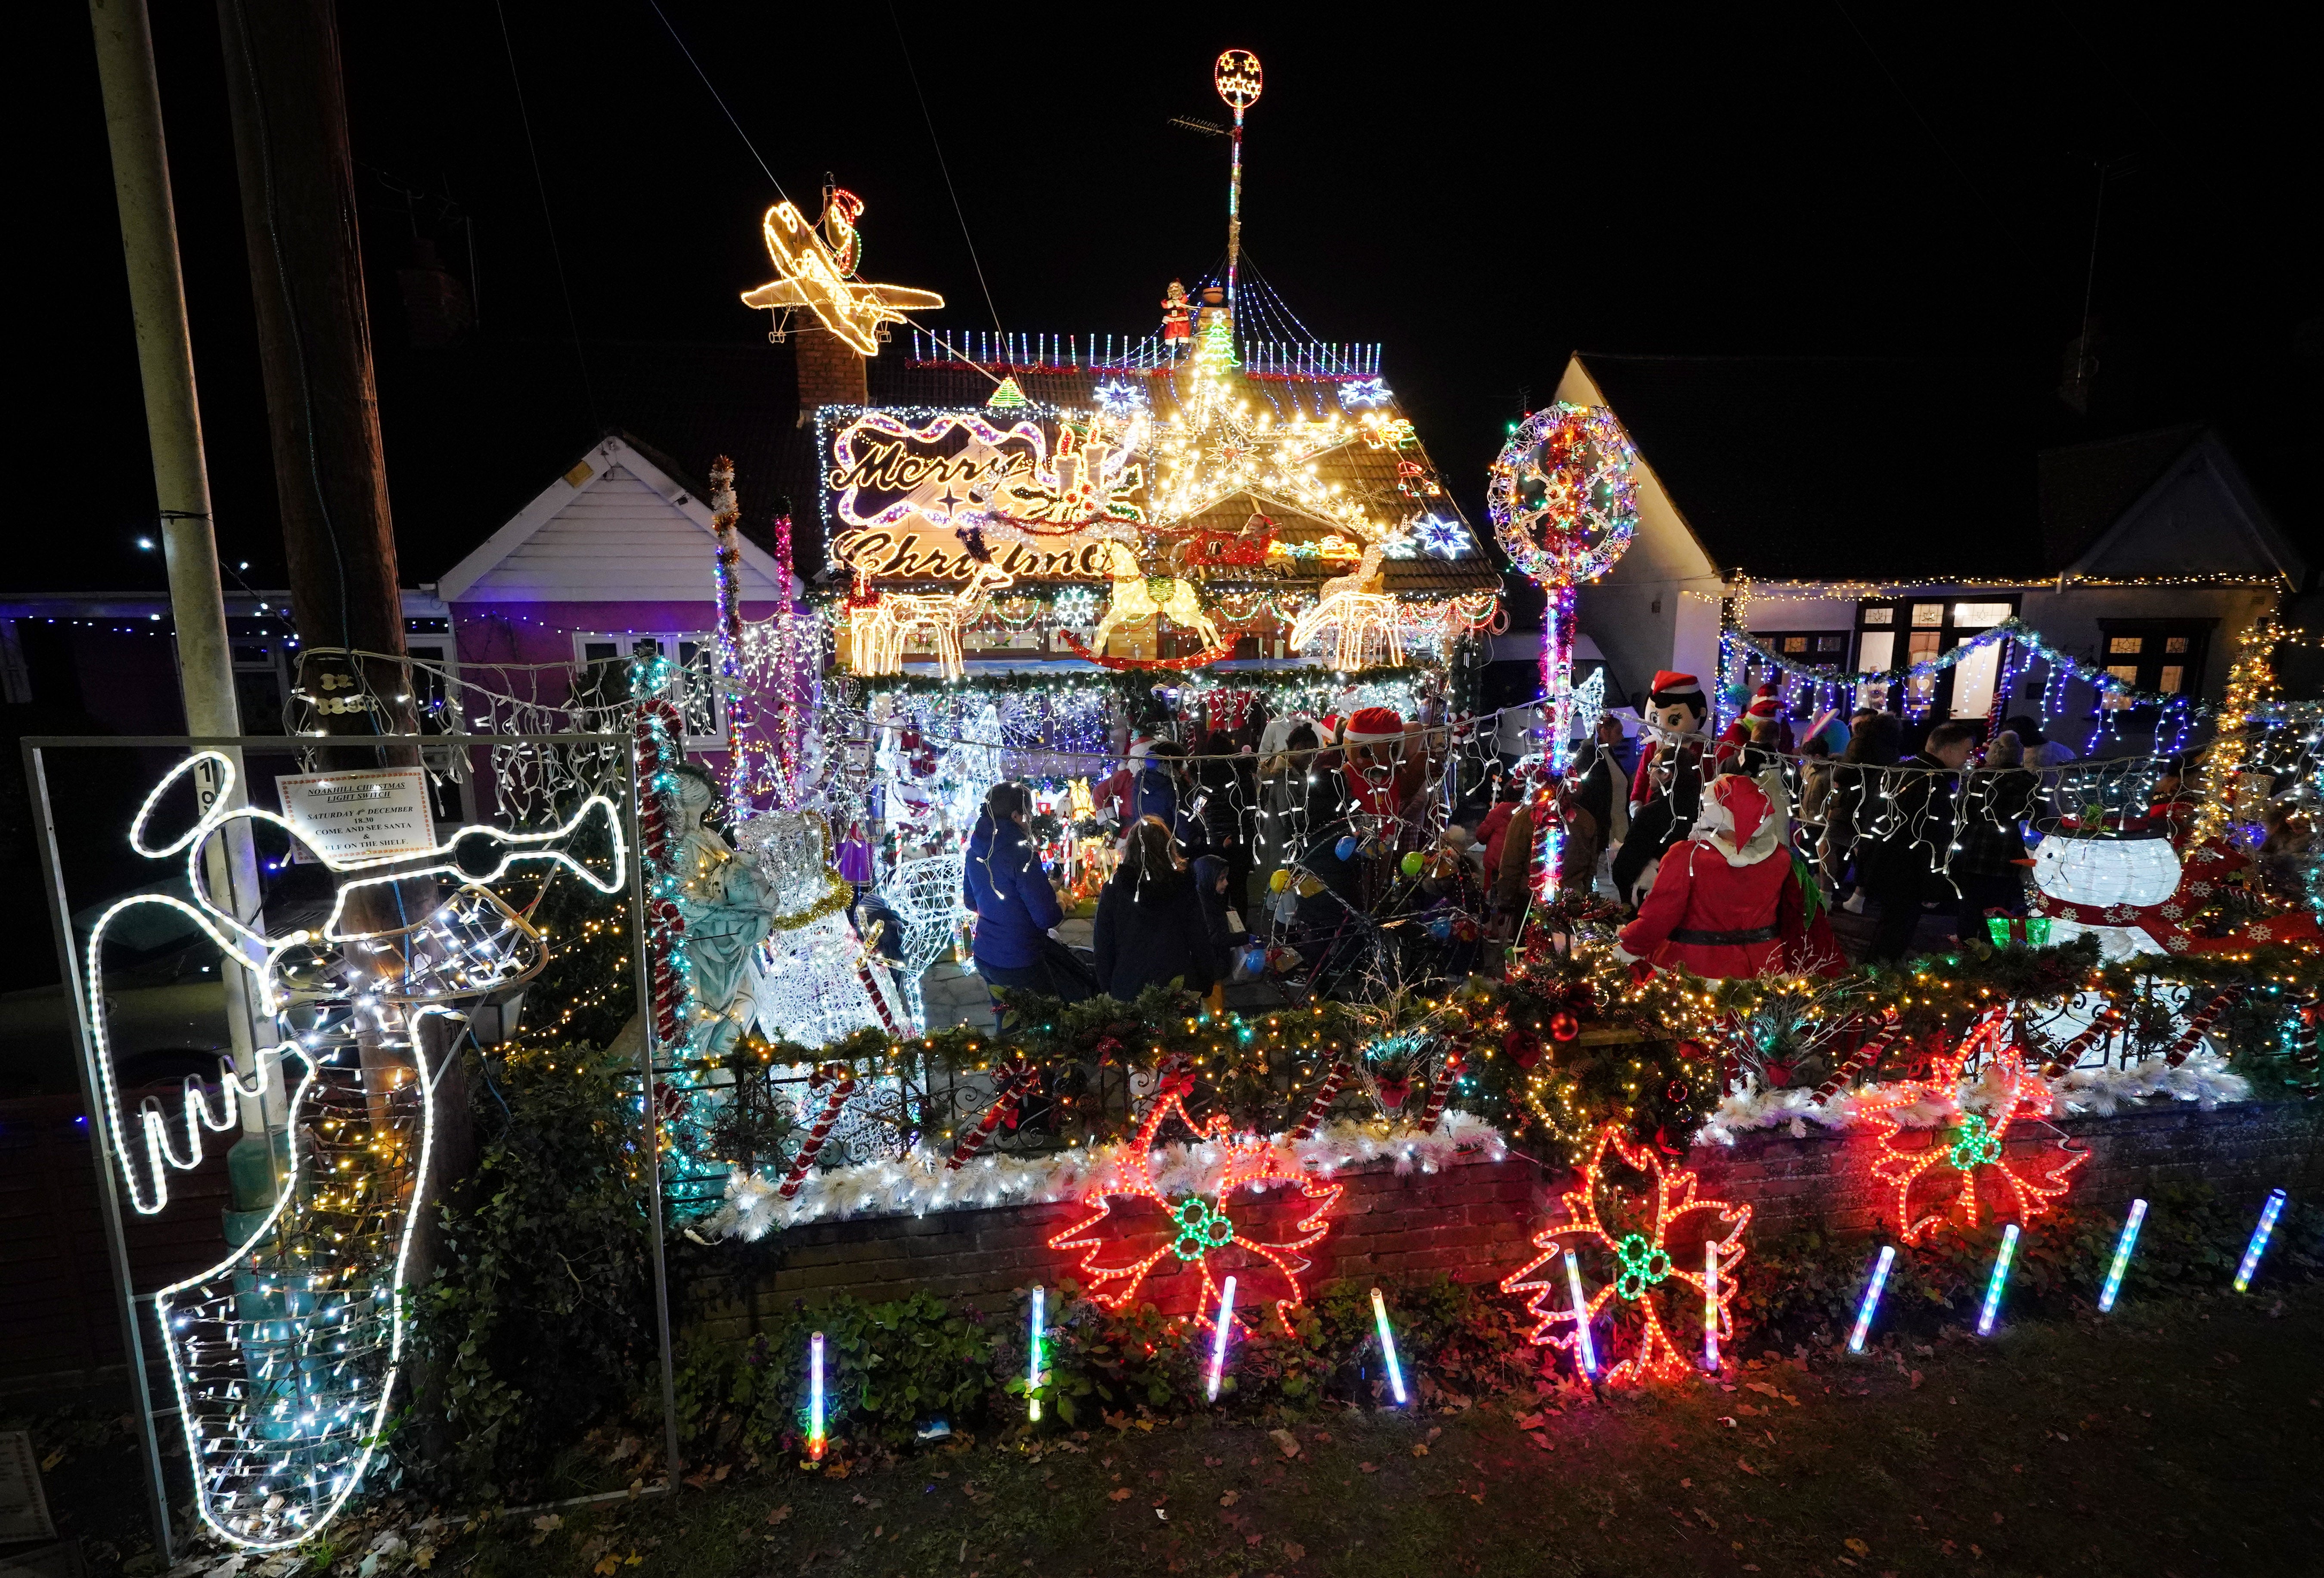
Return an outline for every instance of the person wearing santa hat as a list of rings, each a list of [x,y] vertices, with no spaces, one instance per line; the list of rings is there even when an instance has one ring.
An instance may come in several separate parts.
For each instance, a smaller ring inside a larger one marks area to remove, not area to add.
[[[1774,725],[1773,749],[1784,755],[1796,754],[1795,743],[1790,722],[1783,716],[1775,682],[1771,681],[1759,687],[1747,709],[1720,734],[1715,759],[1718,766],[1723,768],[1753,743],[1761,725]]]
[[[1641,880],[1656,872],[1664,852],[1688,836],[1693,823],[1706,774],[1701,731],[1710,711],[1702,685],[1693,674],[1665,670],[1655,674],[1645,721],[1654,737],[1641,755],[1629,788],[1629,827],[1613,863],[1612,875],[1618,895],[1631,903]]]
[[[1644,962],[1659,968],[1681,967],[1709,979],[1756,976],[1783,969],[1784,955],[1778,911],[1792,869],[1783,837],[1784,821],[1757,781],[1738,772],[1717,778],[1702,795],[1690,836],[1666,851],[1638,915],[1620,934],[1616,955],[1626,963]]]
[[[1358,709],[1348,719],[1342,737],[1346,747],[1343,771],[1354,811],[1381,816],[1393,815],[1401,802],[1405,787],[1397,758],[1406,731],[1400,715],[1387,707],[1373,706]]]

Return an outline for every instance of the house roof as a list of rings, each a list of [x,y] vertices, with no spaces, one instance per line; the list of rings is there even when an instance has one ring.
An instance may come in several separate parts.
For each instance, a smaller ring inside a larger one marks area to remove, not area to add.
[[[712,596],[715,543],[711,512],[696,487],[671,475],[665,464],[623,435],[602,439],[440,579],[437,591],[445,601],[706,601]],[[740,541],[740,589],[744,601],[771,601],[783,595],[783,576],[773,556],[753,542]]]
[[[1766,579],[1922,579],[2039,574],[2044,567],[2035,500],[2034,412],[2013,411],[1986,363],[1845,358],[1660,356],[1576,353],[1575,359],[1619,419],[1710,558],[1720,570]]]

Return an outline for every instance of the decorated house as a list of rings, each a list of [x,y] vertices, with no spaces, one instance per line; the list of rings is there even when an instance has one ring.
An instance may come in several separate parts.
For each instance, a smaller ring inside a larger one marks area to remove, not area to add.
[[[1612,665],[1614,691],[1635,695],[1661,669],[1723,678],[1723,723],[1740,687],[1780,677],[1794,716],[1843,702],[1836,678],[1860,673],[1895,677],[1864,687],[1866,699],[1886,704],[1892,684],[1913,713],[1977,720],[2026,713],[2073,723],[2073,747],[2109,713],[2169,711],[2170,698],[2218,702],[2244,632],[2307,583],[2310,568],[2212,429],[2190,425],[2063,448],[2042,448],[1986,364],[1582,355],[1568,362],[1558,398],[1614,411],[1637,448],[1637,529],[1628,556],[1579,598],[1579,618]],[[2026,641],[1978,640],[2014,621],[2065,662],[2049,663]]]

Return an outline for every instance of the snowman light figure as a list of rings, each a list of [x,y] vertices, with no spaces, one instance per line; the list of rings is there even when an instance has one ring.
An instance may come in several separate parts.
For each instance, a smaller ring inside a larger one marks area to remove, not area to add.
[[[2165,903],[2178,891],[2181,880],[2180,857],[2167,837],[2160,835],[2091,837],[2052,831],[2036,847],[2034,870],[2036,885],[2047,898],[2104,911],[2111,924],[2095,926],[2061,918],[2051,920],[2052,942],[2065,943],[2087,932],[2098,937],[2103,955],[2110,962],[2125,962],[2141,954],[2161,955],[2166,952],[2161,942],[2137,923],[2136,910]]]

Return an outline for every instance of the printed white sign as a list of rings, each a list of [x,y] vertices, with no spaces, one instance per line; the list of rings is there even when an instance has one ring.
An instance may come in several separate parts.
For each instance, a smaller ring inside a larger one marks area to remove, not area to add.
[[[275,780],[284,813],[307,848],[294,848],[295,858],[309,859],[308,849],[337,863],[429,854],[436,846],[426,772],[414,767],[280,776]]]

